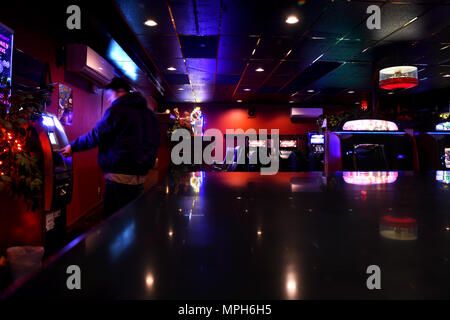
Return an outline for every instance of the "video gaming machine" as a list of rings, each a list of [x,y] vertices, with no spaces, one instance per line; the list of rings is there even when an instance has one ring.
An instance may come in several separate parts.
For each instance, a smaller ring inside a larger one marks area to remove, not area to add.
[[[71,200],[73,184],[73,172],[72,157],[65,158],[57,151],[65,146],[69,143],[67,136],[61,124],[55,115],[48,113],[42,114],[42,122],[35,123],[34,127],[38,135],[43,153],[44,173],[44,218],[43,225],[44,243],[47,251],[51,251],[59,246],[63,244],[66,227],[66,206]]]
[[[309,171],[324,171],[324,134],[316,132],[308,132],[308,141],[309,163]]]
[[[298,137],[281,137],[279,143],[280,165],[280,171],[297,171],[297,155],[299,144]]]
[[[440,123],[436,124],[435,131],[433,131],[416,134],[416,139],[419,151],[419,155],[420,165],[422,170],[446,170],[450,169],[450,121]],[[442,119],[450,120],[450,113],[445,113],[440,115]]]

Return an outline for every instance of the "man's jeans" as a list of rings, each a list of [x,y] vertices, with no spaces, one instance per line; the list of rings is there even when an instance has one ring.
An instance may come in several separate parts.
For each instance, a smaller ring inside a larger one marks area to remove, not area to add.
[[[106,179],[106,184],[104,198],[104,204],[103,219],[107,218],[120,209],[135,199],[143,193],[144,186],[143,184],[137,185],[132,185],[117,183]]]

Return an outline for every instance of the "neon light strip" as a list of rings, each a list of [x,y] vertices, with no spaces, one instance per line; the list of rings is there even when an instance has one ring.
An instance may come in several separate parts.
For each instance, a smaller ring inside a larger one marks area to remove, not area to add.
[[[450,132],[426,132],[426,134],[435,135],[446,135],[450,134]]]
[[[115,40],[111,40],[109,45],[107,54],[109,58],[113,61],[114,65],[121,70],[128,77],[135,82],[138,76],[137,72],[139,69],[132,59],[130,58],[122,48]]]

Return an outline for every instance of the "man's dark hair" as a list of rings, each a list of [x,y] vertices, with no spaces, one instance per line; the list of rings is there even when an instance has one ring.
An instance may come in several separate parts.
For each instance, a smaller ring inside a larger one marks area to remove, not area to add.
[[[117,92],[121,90],[123,90],[127,92],[131,91],[131,87],[128,83],[128,82],[123,79],[119,77],[114,77],[108,85],[106,85],[105,90],[111,89],[112,90]]]

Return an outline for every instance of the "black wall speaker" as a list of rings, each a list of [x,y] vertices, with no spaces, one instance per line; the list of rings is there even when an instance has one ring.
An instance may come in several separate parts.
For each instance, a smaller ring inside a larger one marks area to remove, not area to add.
[[[254,118],[256,115],[255,109],[253,107],[249,107],[251,108],[248,108],[248,115],[250,118]]]

